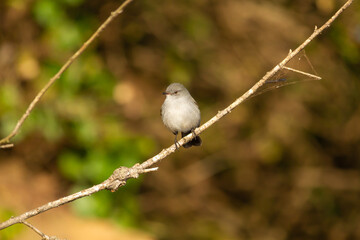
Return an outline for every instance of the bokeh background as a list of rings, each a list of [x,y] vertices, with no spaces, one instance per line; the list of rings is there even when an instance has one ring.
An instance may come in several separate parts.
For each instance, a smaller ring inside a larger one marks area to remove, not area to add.
[[[202,134],[203,144],[200,148],[181,149],[159,164],[159,171],[130,181],[116,193],[102,192],[32,218],[30,222],[47,234],[70,239],[310,239],[360,239],[360,64],[360,6],[356,1],[332,26],[306,48],[306,54],[323,80],[299,83],[260,95],[247,101]],[[159,113],[163,99],[162,92],[170,82],[181,82],[189,89],[202,110],[202,122],[206,121],[237,98],[311,34],[315,26],[321,26],[344,2],[335,0],[223,0],[169,1],[135,0],[72,65],[44,96],[14,139],[15,148],[0,151],[0,217],[2,221],[48,202],[103,181],[119,166],[129,166],[147,159],[173,143],[173,136],[162,124]],[[5,137],[12,129],[34,96],[121,2],[110,0],[1,0],[0,6],[0,136]],[[25,226],[15,225],[0,232],[0,239],[41,239]],[[307,65],[294,63],[301,68]]]

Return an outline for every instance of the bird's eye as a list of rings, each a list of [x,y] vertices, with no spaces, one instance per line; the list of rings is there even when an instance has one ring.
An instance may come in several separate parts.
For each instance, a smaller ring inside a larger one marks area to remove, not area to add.
[[[174,94],[177,94],[178,92],[179,91],[175,91]]]

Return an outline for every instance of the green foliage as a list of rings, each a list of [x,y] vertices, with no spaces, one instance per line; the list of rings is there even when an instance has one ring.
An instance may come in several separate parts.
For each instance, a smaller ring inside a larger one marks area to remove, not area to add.
[[[3,84],[0,89],[0,104],[1,106],[0,111],[0,115],[4,114],[5,112],[9,112],[10,110],[18,107],[19,106],[19,102],[20,96],[19,89],[14,86],[15,85],[9,84]]]
[[[64,11],[62,7],[59,3],[58,1],[44,0],[39,0],[35,2],[33,10],[35,18],[39,24],[43,25],[43,26],[48,28],[53,27],[55,28],[58,24],[60,24],[65,17],[65,15]]]
[[[84,32],[81,19],[77,21],[68,17],[66,13],[67,9],[65,8],[67,7],[65,3],[71,3],[68,5],[75,5],[81,2],[81,0],[73,1],[70,0],[66,1],[38,0],[34,3],[33,12],[35,18],[40,25],[44,28],[44,34],[43,39],[45,40],[44,44],[49,44],[53,52],[66,51],[73,51],[76,46],[77,48],[84,39]]]
[[[103,134],[100,140],[96,135],[89,134],[91,128],[95,128],[100,126],[95,124],[90,126],[84,122],[80,122],[85,129],[77,133],[76,136],[85,135],[78,140],[78,148],[62,153],[58,160],[58,167],[63,176],[73,182],[75,187],[74,191],[78,189],[82,189],[104,181],[118,166],[130,166],[145,159],[154,149],[154,145],[152,140],[142,137],[133,137],[127,134],[125,130],[121,131],[113,118],[109,118],[103,121],[105,128],[100,130]],[[136,193],[141,181],[137,180],[127,184],[125,189],[115,193],[104,192],[98,193],[90,197],[74,203],[74,209],[79,213],[86,216],[108,217],[111,216],[121,223],[129,226],[136,222],[138,216],[137,211],[137,206]],[[80,124],[74,128],[76,129],[81,128]]]

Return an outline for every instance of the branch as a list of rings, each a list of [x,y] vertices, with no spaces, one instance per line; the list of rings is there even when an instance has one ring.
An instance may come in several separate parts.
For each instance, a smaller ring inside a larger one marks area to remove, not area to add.
[[[26,110],[10,134],[6,137],[0,140],[0,148],[8,148],[13,146],[13,144],[8,144],[13,137],[18,133],[20,128],[23,124],[34,108],[46,92],[53,84],[57,79],[59,79],[64,72],[84,51],[100,34],[108,25],[111,22],[120,14],[121,14],[123,10],[132,0],[127,0],[122,4],[114,11],[111,14],[106,20],[95,32],[77,51],[73,54],[61,68],[48,82],[40,91],[35,97]]]
[[[121,167],[115,170],[111,176],[102,183],[60,199],[46,204],[16,217],[14,217],[0,224],[0,230],[17,223],[22,223],[24,220],[51,209],[62,205],[83,197],[88,196],[94,193],[105,189],[115,191],[120,187],[126,184],[127,180],[131,178],[137,178],[140,174],[155,171],[159,168],[149,168],[172,153],[176,150],[175,144],[174,144],[168,148],[163,150],[155,156],[147,160],[141,164],[135,164],[132,168]],[[218,112],[216,116],[215,116],[194,131],[196,134],[200,134],[223,117],[232,111],[233,109],[253,95],[265,82],[279,71],[295,56],[301,51],[316,37],[329,27],[334,20],[354,1],[352,0],[348,0],[323,26],[318,29],[316,27],[312,34],[297,48],[293,51],[289,52],[288,56],[284,59],[270,71],[265,74],[263,78],[256,83],[253,87],[223,110]],[[191,133],[182,139],[177,143],[181,146],[189,141],[195,136]]]
[[[317,80],[321,80],[321,77],[305,72],[292,68],[284,66],[283,69],[284,69],[295,72],[296,73],[298,73],[309,77]]]
[[[81,191],[48,203],[44,205],[29,211],[23,214],[16,217],[13,217],[6,221],[0,224],[0,230],[8,227],[14,224],[19,223],[23,223],[27,219],[34,216],[67,203],[71,202],[77,199],[92,195],[92,194],[100,191],[105,189],[110,190],[113,192],[117,190],[120,187],[126,184],[126,181],[130,178],[137,178],[141,173],[145,173],[158,170],[158,168],[143,169],[139,164],[135,164],[132,168],[122,167],[116,169],[110,177],[102,183]]]
[[[218,121],[223,117],[232,111],[233,109],[256,93],[259,88],[265,84],[267,80],[268,80],[285,67],[286,64],[309,44],[312,40],[320,34],[333,23],[336,18],[347,8],[348,8],[354,0],[348,0],[324,25],[319,28],[315,27],[314,32],[299,46],[293,51],[290,50],[288,56],[284,59],[270,71],[265,74],[258,82],[245,93],[224,109],[220,111],[216,115],[201,126],[194,130],[195,134],[199,134]],[[153,165],[169,155],[175,151],[176,149],[174,144],[157,155],[147,160],[140,165],[144,168],[147,168]],[[181,146],[189,141],[193,138],[193,134],[190,134],[183,138],[178,142]]]
[[[3,144],[2,146],[0,142],[0,149],[11,148],[15,145],[14,144],[10,144],[12,143],[8,144]]]
[[[20,222],[30,228],[39,235],[40,235],[42,240],[62,240],[60,239],[55,236],[49,236],[41,232],[41,231],[31,224],[25,221]]]

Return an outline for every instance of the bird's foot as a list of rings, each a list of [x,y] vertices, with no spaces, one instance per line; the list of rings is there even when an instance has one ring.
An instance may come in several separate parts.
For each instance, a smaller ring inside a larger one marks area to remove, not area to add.
[[[177,133],[176,131],[174,142],[176,151],[179,147],[180,147],[180,145],[177,140]]]
[[[192,134],[194,138],[198,136],[196,134],[194,130],[194,129],[191,129]]]

